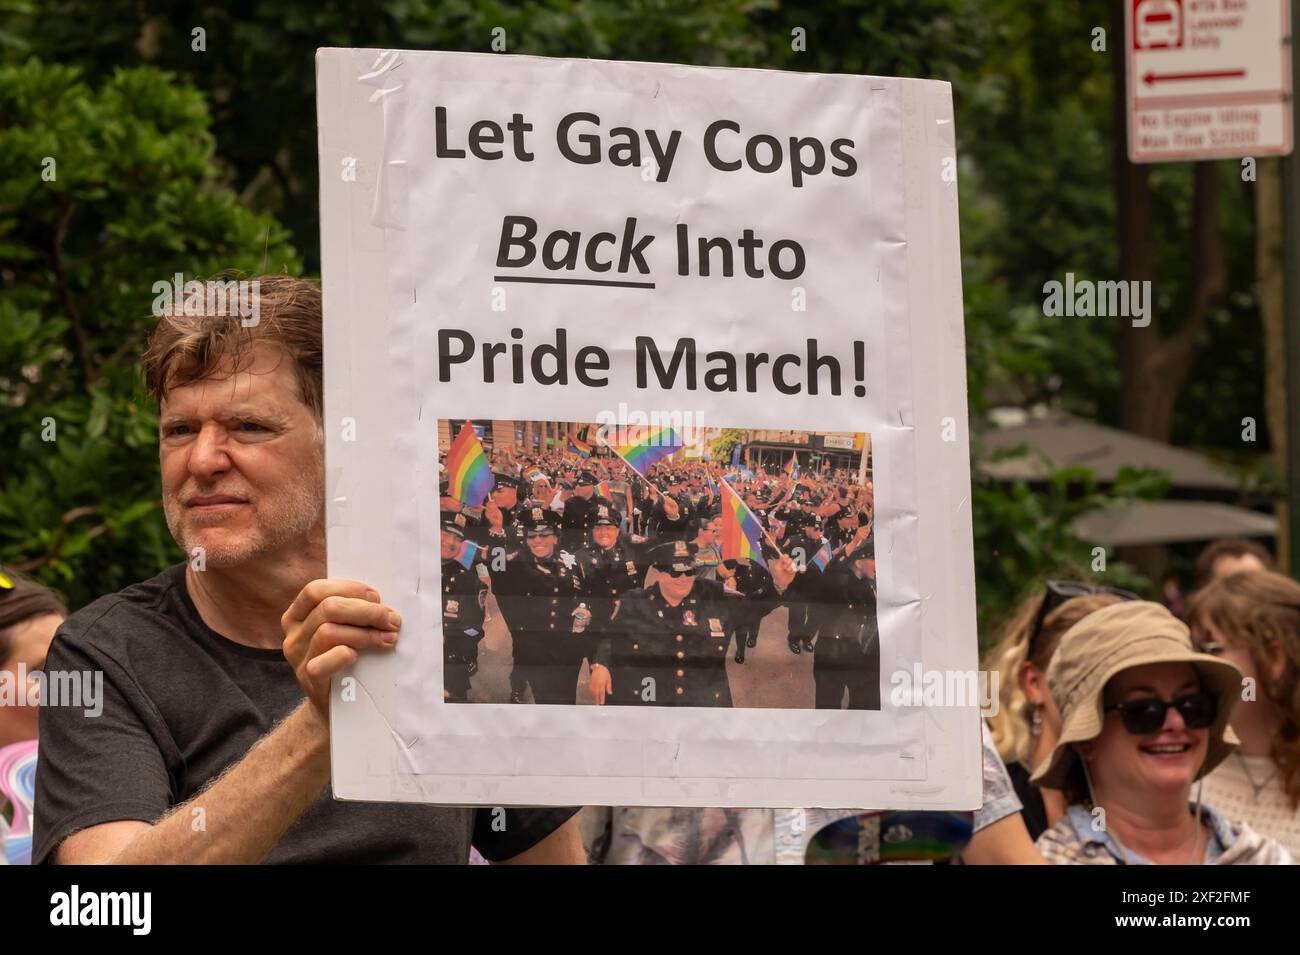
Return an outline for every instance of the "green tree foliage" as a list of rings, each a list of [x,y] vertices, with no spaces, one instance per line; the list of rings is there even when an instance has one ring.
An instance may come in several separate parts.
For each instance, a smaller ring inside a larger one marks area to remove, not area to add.
[[[87,84],[75,68],[30,61],[0,65],[0,169],[0,307],[0,562],[35,572],[64,591],[74,606],[148,576],[179,557],[160,512],[155,407],[139,393],[138,360],[152,319],[153,283],[227,270],[298,270],[300,265],[282,230],[270,217],[249,212],[221,180],[203,96],[155,68],[120,70],[98,85]]]

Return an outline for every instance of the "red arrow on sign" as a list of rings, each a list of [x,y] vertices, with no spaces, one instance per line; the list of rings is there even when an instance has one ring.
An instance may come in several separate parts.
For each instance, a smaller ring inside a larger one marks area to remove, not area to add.
[[[1149,71],[1143,77],[1144,83],[1149,86],[1156,82],[1201,79],[1238,78],[1244,78],[1247,72],[1243,70],[1234,70],[1171,74],[1156,74]]]

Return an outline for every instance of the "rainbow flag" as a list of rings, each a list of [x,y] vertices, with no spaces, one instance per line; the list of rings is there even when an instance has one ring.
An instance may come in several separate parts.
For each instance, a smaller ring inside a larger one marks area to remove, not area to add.
[[[539,467],[534,466],[529,468],[525,473],[525,477],[530,483],[534,483],[539,480],[547,478],[545,472]]]
[[[585,459],[590,457],[592,453],[592,446],[580,440],[573,435],[567,435],[568,449],[575,452]]]
[[[447,455],[445,465],[449,480],[448,495],[470,506],[480,506],[492,489],[493,477],[485,454],[471,423],[467,421],[462,427]]]
[[[595,488],[596,495],[604,497],[612,501],[614,493],[610,485],[610,481],[599,481]]]
[[[754,560],[767,570],[767,564],[762,555],[761,544],[762,528],[757,518],[730,486],[724,483],[724,492],[722,504],[722,527],[721,552],[723,560],[744,559]]]
[[[799,467],[797,461],[797,455],[792,451],[792,456],[785,468],[784,471],[786,475],[792,478],[797,478],[799,475]]]
[[[616,454],[643,477],[645,472],[656,463],[669,457],[684,447],[684,443],[673,427],[657,427],[639,426],[618,432],[616,436],[622,439],[622,443],[606,445]]]

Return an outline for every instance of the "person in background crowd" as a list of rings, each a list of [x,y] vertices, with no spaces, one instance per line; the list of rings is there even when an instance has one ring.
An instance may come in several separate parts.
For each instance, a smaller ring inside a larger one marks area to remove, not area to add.
[[[443,632],[444,652],[444,698],[450,702],[467,702],[472,678],[477,671],[479,644],[484,635],[487,567],[481,557],[461,559],[467,548],[476,546],[465,539],[464,527],[456,520],[463,515],[444,513],[441,540]]]
[[[580,568],[561,559],[557,551],[559,536],[559,516],[549,509],[532,508],[519,515],[525,530],[525,546],[504,561],[489,563],[493,592],[511,635],[513,661],[511,702],[524,703],[525,687],[530,687],[536,704],[575,704],[580,667],[590,653],[591,633],[586,630],[593,617]]]
[[[611,622],[600,637],[592,660],[588,692],[598,705],[647,705],[731,707],[732,698],[724,654],[736,629],[733,619],[740,597],[727,594],[724,584],[698,578],[695,546],[684,540],[670,540],[651,549],[647,555],[656,572],[653,584],[624,593]],[[782,600],[795,575],[793,563],[786,557],[771,563],[772,590],[747,594],[748,599],[761,602]]]
[[[6,682],[12,689],[12,699],[7,702],[0,701],[0,864],[28,864],[31,858],[33,793],[29,784],[37,754],[40,706],[29,705],[28,689],[34,686],[33,675],[43,671],[48,650],[57,629],[68,614],[64,603],[52,590],[31,579],[0,567],[0,690]]]
[[[1245,570],[1274,570],[1273,558],[1266,548],[1254,541],[1238,538],[1228,538],[1214,541],[1202,550],[1196,562],[1196,587],[1204,587],[1214,578]]]
[[[330,792],[330,680],[365,653],[390,652],[398,641],[402,618],[364,581],[326,579],[321,293],[313,284],[286,275],[259,276],[261,322],[246,329],[236,320],[181,306],[164,312],[151,334],[143,365],[150,390],[159,403],[161,490],[169,529],[184,554],[204,553],[202,568],[185,561],[121,592],[101,598],[64,621],[49,650],[50,670],[103,673],[101,710],[94,718],[78,707],[41,707],[33,860],[72,864],[412,862],[465,864],[471,843],[493,861],[584,862],[573,810],[506,809],[505,826],[494,826],[494,811],[334,800]]]
[[[632,544],[620,530],[623,518],[615,509],[598,504],[590,534],[591,542],[577,553],[577,562],[593,616],[591,627],[593,641],[607,628],[614,615],[619,599],[627,592],[643,586],[649,567],[642,548]]]
[[[1240,740],[1240,748],[1204,779],[1202,797],[1229,818],[1239,819],[1285,846],[1295,858],[1300,858],[1300,584],[1282,574],[1268,571],[1244,571],[1215,579],[1192,598],[1188,618],[1197,647],[1234,665],[1248,682],[1243,686],[1242,700],[1233,712],[1230,726]]]
[[[1242,822],[1227,820],[1211,806],[1190,799],[1193,783],[1222,763],[1236,744],[1227,724],[1240,698],[1241,674],[1231,663],[1193,650],[1187,627],[1160,605],[1149,601],[1124,601],[1089,613],[1063,636],[1048,669],[1048,684],[1062,718],[1059,742],[1031,778],[1035,784],[1064,791],[1067,802],[1066,814],[1037,840],[1044,859],[1053,864],[1289,864],[1292,858],[1284,848]]]
[[[880,706],[880,651],[874,542],[869,525],[860,525],[857,534],[817,580],[813,596],[821,605],[818,618],[820,630],[814,653],[815,706],[820,709],[861,709],[878,710]]]
[[[618,807],[586,807],[580,815],[589,861],[594,864],[615,865],[711,864],[722,865],[801,864],[809,841],[820,828],[859,810],[770,809],[721,809]],[[974,816],[974,835],[960,857],[965,864],[1044,864],[1020,818],[1021,805],[985,726],[982,730],[983,803]]]
[[[1089,613],[1124,599],[1137,599],[1127,592],[1105,592],[1083,582],[1049,580],[1044,591],[1025,599],[1004,629],[1002,637],[986,657],[986,668],[999,674],[999,708],[987,719],[998,754],[1005,763],[1023,808],[1025,825],[1034,841],[1057,821],[1065,811],[1064,797],[1058,790],[1035,788],[1028,782],[1033,770],[1045,760],[1057,743],[1061,718],[1046,684],[1046,671],[1062,635]]]

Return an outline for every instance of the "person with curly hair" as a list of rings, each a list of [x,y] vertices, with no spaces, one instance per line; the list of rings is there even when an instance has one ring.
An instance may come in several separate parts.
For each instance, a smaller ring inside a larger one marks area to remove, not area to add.
[[[1300,858],[1300,584],[1280,573],[1252,569],[1216,579],[1193,596],[1187,613],[1194,640],[1200,651],[1217,656],[1235,665],[1243,674],[1242,702],[1235,708],[1230,725],[1240,740],[1240,748],[1204,780],[1203,798],[1231,818],[1243,819],[1254,829],[1277,840]]]

